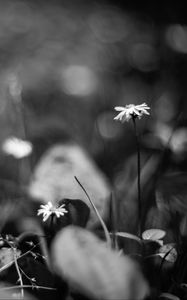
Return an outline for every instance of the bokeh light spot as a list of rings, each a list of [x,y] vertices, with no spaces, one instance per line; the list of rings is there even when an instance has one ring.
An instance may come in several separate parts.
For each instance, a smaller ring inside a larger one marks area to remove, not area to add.
[[[169,27],[168,28],[166,31],[166,39],[169,46],[176,51],[184,53],[187,53],[187,26],[175,25],[173,25]]]
[[[105,112],[101,114],[100,114],[97,120],[97,126],[99,130],[100,135],[105,139],[115,139],[122,135],[122,128],[118,122],[114,122],[113,117],[114,119],[114,114],[111,112]]]
[[[90,95],[93,91],[94,93],[97,83],[96,77],[94,73],[90,68],[86,66],[76,65],[72,65],[62,70],[61,76],[63,88],[66,93],[71,95],[78,96],[85,96]]]
[[[89,22],[91,28],[96,37],[102,42],[109,43],[113,43],[123,39],[129,34],[130,26],[131,26],[129,18],[121,12],[115,7],[111,8],[107,7],[105,9],[101,9],[99,12],[99,10],[92,14],[92,15]]]
[[[170,142],[170,146],[173,151],[173,152],[180,153],[184,151],[187,151],[187,129],[185,128],[179,128],[181,129],[177,129],[174,133],[172,137]]]
[[[144,43],[136,43],[131,47],[129,57],[130,55],[130,64],[134,67],[140,70],[145,72],[148,71],[152,71],[158,67],[158,55],[157,55],[155,47],[153,45]]]
[[[155,103],[155,108],[154,110],[156,115],[159,120],[163,122],[167,122],[171,121],[174,117],[176,113],[176,109],[174,101],[175,100],[171,92],[169,91],[164,91]]]

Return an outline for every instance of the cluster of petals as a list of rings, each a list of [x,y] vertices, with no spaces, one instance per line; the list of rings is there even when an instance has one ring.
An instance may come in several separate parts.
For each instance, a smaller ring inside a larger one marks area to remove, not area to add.
[[[125,107],[119,106],[115,107],[115,110],[120,112],[119,113],[119,114],[113,119],[121,121],[123,124],[126,120],[127,123],[130,119],[137,118],[137,116],[140,120],[145,113],[145,115],[149,115],[149,113],[150,112],[146,111],[150,109],[150,107],[148,107],[146,103],[145,103],[138,105],[130,104],[125,106]]]
[[[28,141],[20,139],[16,137],[9,137],[3,142],[2,147],[2,151],[8,155],[11,155],[17,159],[20,159],[28,156],[31,154],[33,149],[32,144]]]
[[[64,204],[59,207],[54,206],[51,202],[49,202],[45,205],[41,205],[40,207],[41,207],[38,211],[37,215],[43,215],[43,222],[47,221],[47,220],[51,215],[55,215],[57,218],[61,218],[59,217],[64,216],[64,214],[68,212],[64,207],[65,204]]]

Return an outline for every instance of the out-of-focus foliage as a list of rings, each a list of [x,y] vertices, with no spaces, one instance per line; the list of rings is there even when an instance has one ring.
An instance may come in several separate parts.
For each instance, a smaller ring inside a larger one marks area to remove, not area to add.
[[[115,171],[115,163],[129,156],[133,142],[131,135],[118,124],[112,121],[113,115],[112,108],[117,104],[123,105],[131,103],[136,104],[146,100],[152,109],[152,125],[145,121],[140,122],[139,126],[144,129],[148,124],[151,131],[161,137],[163,129],[162,125],[172,129],[173,122],[178,114],[183,120],[186,110],[185,98],[186,92],[183,82],[185,77],[185,71],[180,64],[185,61],[185,45],[186,33],[185,26],[177,24],[157,23],[141,14],[134,14],[133,10],[121,9],[116,5],[108,5],[103,2],[96,3],[91,1],[86,2],[67,1],[63,2],[21,1],[14,1],[1,1],[0,6],[0,57],[1,61],[0,78],[0,110],[1,140],[8,135],[22,134],[21,125],[15,114],[15,107],[21,95],[25,106],[24,110],[27,133],[32,135],[36,133],[47,124],[58,127],[71,134],[85,145],[98,160],[107,173]],[[106,147],[110,146],[107,154],[103,155],[104,151],[103,141]],[[128,144],[124,142],[124,136],[129,140]],[[117,146],[116,142],[120,142],[121,146]],[[170,138],[165,136],[165,142]]]
[[[89,206],[91,205],[85,194],[74,178],[76,176],[84,187],[99,211],[102,217],[106,217],[108,212],[110,192],[110,186],[107,179],[85,152],[80,146],[73,144],[60,144],[49,149],[47,153],[42,157],[33,173],[29,187],[29,192],[30,196],[37,200],[46,202],[50,201],[55,204],[60,200],[65,198],[74,199],[81,199]],[[89,225],[95,225],[98,223],[98,219],[91,206],[91,213],[89,221]]]
[[[148,296],[149,290],[147,284],[139,270],[138,266],[130,259],[126,256],[122,256],[116,251],[107,248],[106,245],[91,233],[78,227],[68,227],[57,235],[53,245],[53,253],[52,251],[54,265],[58,274],[67,279],[71,285],[75,288],[75,290],[85,295],[90,296],[94,299],[144,299],[147,294]]]
[[[74,294],[68,282],[75,282],[87,297],[97,297],[94,284],[99,285],[101,294],[109,298],[127,293],[127,298],[137,298],[140,291],[144,297],[147,286],[140,271],[124,256],[123,251],[134,259],[140,260],[150,287],[151,297],[185,299],[187,274],[186,260],[187,212],[186,202],[187,142],[187,90],[186,85],[187,71],[187,30],[185,13],[178,14],[181,4],[149,2],[115,1],[56,0],[52,1],[16,0],[0,0],[0,207],[0,251],[3,268],[0,273],[0,281],[20,285],[19,267],[24,283],[33,288],[33,277],[38,285],[44,285],[44,289],[35,287],[30,291],[39,298],[69,299],[68,294],[74,300],[79,300],[82,295]],[[150,108],[150,116],[137,121],[141,154],[140,171],[143,238],[136,235],[138,226],[136,141],[132,122],[121,124],[112,120],[115,116],[114,106],[137,105],[145,102]],[[121,251],[106,249],[105,245],[89,231],[64,227],[70,225],[83,226],[97,224],[94,233],[102,238],[97,217],[91,207],[89,216],[88,199],[74,177],[78,178],[107,224],[113,247]],[[51,213],[45,225],[37,214],[41,201],[65,204],[68,213],[55,223]],[[61,278],[51,273],[50,252],[55,237],[53,255]],[[16,249],[18,265],[16,270],[16,260],[7,267],[6,262],[10,260],[12,249]],[[126,268],[126,261],[130,270],[128,275]],[[133,291],[138,293],[132,297],[132,283]],[[63,228],[62,232],[55,236]]]
[[[19,290],[20,289],[16,289],[13,291],[9,291],[8,288],[10,288],[10,285],[6,284],[7,285],[2,285],[1,283],[0,288],[1,292],[0,293],[0,299],[3,300],[20,299],[21,299],[21,294]],[[23,300],[36,300],[36,298],[28,293],[27,291],[24,295]]]

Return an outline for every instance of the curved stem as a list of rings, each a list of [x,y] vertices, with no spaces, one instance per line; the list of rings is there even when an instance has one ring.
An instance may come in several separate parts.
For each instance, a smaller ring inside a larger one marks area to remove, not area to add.
[[[111,242],[110,234],[106,226],[95,205],[88,194],[86,190],[80,182],[76,176],[74,176],[75,179],[82,189],[86,195],[96,214],[100,222],[102,227],[105,234],[106,241],[109,248],[111,248],[112,243]]]

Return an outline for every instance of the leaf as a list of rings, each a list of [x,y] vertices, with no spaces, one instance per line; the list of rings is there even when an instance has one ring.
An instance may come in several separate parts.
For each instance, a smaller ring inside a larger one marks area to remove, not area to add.
[[[161,246],[165,245],[164,244],[163,240],[156,240],[155,242],[157,243]]]
[[[14,263],[14,253],[12,249],[11,248],[3,247],[0,250],[0,270],[4,268],[3,267],[7,265],[12,265],[10,264]],[[21,251],[20,250],[16,250],[16,254],[18,258],[21,254]]]
[[[90,203],[92,207],[95,212],[95,213],[98,218],[98,220],[99,220],[105,234],[105,237],[109,247],[111,247],[111,242],[110,235],[104,221],[101,216],[97,208],[92,200],[85,189],[76,176],[74,176],[75,179],[81,188],[84,192],[87,197],[87,198]]]
[[[148,286],[135,262],[128,257],[123,255],[119,255],[119,252],[109,249],[104,242],[99,239],[92,233],[79,227],[69,226],[57,234],[57,235],[52,246],[52,259],[56,272],[68,281],[70,285],[80,293],[92,298],[99,299],[106,299],[110,300],[117,299],[143,299],[148,293]]]
[[[142,238],[145,240],[149,240],[156,241],[162,239],[166,234],[167,233],[163,230],[159,229],[149,229],[145,231],[142,234]]]
[[[158,297],[160,298],[164,298],[172,300],[180,300],[180,298],[170,293],[163,293]]]
[[[98,218],[93,210],[91,205],[82,189],[80,187],[75,181],[74,176],[78,177],[93,201],[102,218],[105,218],[108,212],[108,207],[110,192],[111,189],[108,181],[106,177],[99,169],[91,158],[81,146],[71,143],[62,144],[62,143],[53,146],[47,150],[40,159],[33,173],[28,189],[29,195],[36,201],[41,200],[46,203],[50,200],[55,206],[60,199],[80,199],[86,203],[91,209],[90,215],[87,226],[93,226],[99,224]]]
[[[63,199],[59,201],[58,205],[60,206],[64,203],[66,208],[68,212],[69,213],[65,216],[69,219],[69,224],[85,227],[89,218],[90,213],[90,209],[86,203],[81,200],[77,199]]]
[[[141,239],[135,235],[130,233],[124,232],[117,232],[114,234],[120,237],[131,239],[135,240],[140,243],[141,243]]]
[[[174,246],[174,244],[170,243],[172,244],[167,244],[159,248],[159,252],[158,255],[167,261],[173,263],[176,261],[177,257],[177,252]]]
[[[82,201],[83,200],[75,199],[63,199],[58,202],[57,206],[66,205],[64,206],[67,211],[67,213],[63,216],[59,218],[54,218],[53,221],[53,226],[51,226],[51,218],[47,218],[49,219],[43,224],[44,231],[48,239],[47,238],[48,245],[50,245],[53,238],[56,233],[67,226],[72,225],[74,225],[82,227],[86,227],[86,225],[88,221],[90,213],[90,209],[87,204]]]
[[[187,284],[186,283],[182,283],[180,284],[181,288],[185,288],[186,289],[187,288]]]

